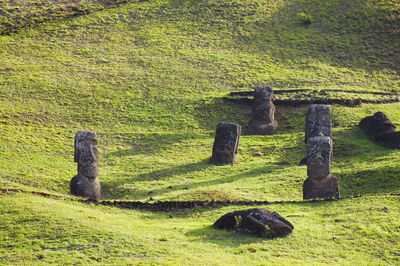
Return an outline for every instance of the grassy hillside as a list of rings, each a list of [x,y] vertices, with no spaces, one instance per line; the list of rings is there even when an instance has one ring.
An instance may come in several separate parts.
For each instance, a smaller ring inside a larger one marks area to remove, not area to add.
[[[222,100],[231,91],[247,91],[262,83],[277,89],[332,89],[339,90],[400,92],[400,34],[400,2],[395,0],[339,1],[300,0],[296,1],[262,0],[231,1],[209,0],[202,1],[160,0],[135,2],[87,15],[50,21],[0,38],[0,187],[45,192],[58,195],[66,200],[45,199],[23,194],[1,194],[1,205],[6,214],[1,219],[0,231],[4,237],[0,247],[0,262],[12,264],[36,262],[96,263],[144,262],[197,264],[203,260],[207,263],[328,263],[355,264],[362,263],[399,263],[400,217],[399,191],[400,152],[375,145],[357,126],[359,119],[382,110],[396,125],[400,124],[400,104],[364,104],[360,107],[332,106],[334,158],[332,172],[339,180],[343,198],[359,194],[364,197],[328,203],[270,205],[294,222],[296,229],[291,237],[271,241],[218,232],[208,228],[219,216],[238,207],[196,210],[170,214],[180,219],[166,219],[171,215],[84,205],[69,200],[69,182],[76,173],[76,165],[73,161],[73,137],[77,130],[94,130],[99,134],[100,176],[103,199],[149,200],[235,200],[302,201],[302,182],[306,179],[306,167],[297,164],[305,156],[304,125],[306,107],[276,107],[276,114],[280,130],[275,136],[248,136],[246,128],[251,116],[251,108]],[[218,167],[209,164],[216,125],[222,120],[242,124],[244,134],[240,139],[238,165]],[[276,165],[285,161],[290,165]],[[216,254],[208,254],[211,247]]]

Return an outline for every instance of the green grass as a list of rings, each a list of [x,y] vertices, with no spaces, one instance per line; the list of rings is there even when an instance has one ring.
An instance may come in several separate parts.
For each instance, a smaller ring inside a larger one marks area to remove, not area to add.
[[[274,205],[264,207],[277,211],[292,221],[296,228],[293,235],[283,239],[263,240],[208,228],[218,217],[239,207],[219,208],[160,214],[87,205],[68,200],[69,182],[76,173],[76,165],[73,161],[73,137],[77,130],[94,130],[99,134],[100,176],[103,199],[144,200],[239,200],[302,201],[302,184],[306,178],[306,167],[297,165],[305,155],[304,128],[306,107],[275,107],[280,131],[275,136],[249,136],[246,128],[251,116],[251,108],[224,101],[223,97],[232,91],[247,91],[263,83],[275,89],[340,89],[345,90],[399,92],[400,2],[387,0],[348,1],[276,0],[218,1],[159,0],[136,2],[78,17],[70,17],[68,12],[55,13],[57,18],[0,38],[0,187],[54,193],[66,200],[45,199],[23,194],[1,196],[3,214],[1,221],[0,262],[7,264],[17,264],[61,262],[71,264],[86,263],[231,264],[293,263],[298,264],[399,264],[399,219],[400,165],[399,152],[376,145],[356,126],[362,118],[382,110],[396,125],[400,125],[400,104],[364,104],[360,107],[332,106],[334,158],[332,174],[339,179],[342,196],[364,195],[364,197],[334,202]],[[209,164],[216,125],[222,121],[236,122],[243,126],[237,165],[218,167]],[[330,93],[342,97],[357,97],[348,93]],[[25,0],[26,7],[45,8],[40,5],[31,5]],[[376,96],[362,94],[359,98],[372,99]],[[302,18],[310,18],[310,23],[303,23]],[[3,3],[11,13],[12,5]],[[290,165],[275,165],[286,161]],[[386,205],[390,212],[382,211]]]
[[[2,195],[0,207],[4,215],[0,229],[4,240],[0,243],[2,262],[8,264],[20,264],[28,262],[45,264],[49,263],[70,264],[82,263],[119,264],[123,263],[188,264],[194,265],[203,264],[318,264],[322,263],[337,264],[385,264],[398,262],[400,251],[398,244],[400,223],[400,212],[398,199],[384,196],[349,199],[337,202],[269,205],[263,207],[277,211],[292,221],[296,225],[293,234],[285,238],[268,240],[225,231],[221,231],[211,228],[212,223],[226,212],[236,210],[238,207],[227,207],[214,209],[206,208],[190,211],[163,213],[155,213],[89,205],[68,201],[48,199],[20,194]]]

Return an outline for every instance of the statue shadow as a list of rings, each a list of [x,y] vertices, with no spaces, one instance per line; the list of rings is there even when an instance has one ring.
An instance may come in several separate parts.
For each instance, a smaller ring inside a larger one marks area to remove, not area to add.
[[[335,133],[333,134],[334,162],[332,169],[333,176],[339,179],[339,181],[342,197],[354,195],[366,194],[385,193],[395,191],[400,188],[400,181],[397,177],[400,170],[400,166],[392,165],[387,160],[391,157],[396,158],[399,151],[394,149],[387,148],[377,144],[370,139],[366,135],[358,126],[354,126]],[[361,164],[363,169],[358,170]],[[342,169],[337,172],[336,169]]]
[[[169,178],[175,175],[203,170],[214,166],[209,163],[210,158],[208,158],[196,163],[182,165],[175,167],[157,171],[147,173],[134,178],[126,178],[122,180],[114,181],[102,181],[102,189],[105,195],[119,193],[117,192],[110,193],[114,187],[117,187],[126,183],[132,183],[139,180],[150,180],[146,178],[156,179],[157,180]],[[206,187],[210,187],[222,184],[231,183],[243,179],[257,176],[269,173],[276,170],[282,169],[285,166],[275,165],[269,165],[258,168],[238,174],[230,176],[226,176],[219,178],[185,184],[173,185],[173,191],[181,191]],[[151,196],[160,196],[171,192],[171,186],[166,186],[161,188],[152,190],[150,195],[148,190],[135,194],[135,200],[140,200],[147,199]],[[153,178],[158,174],[159,178]],[[170,173],[176,171],[172,174]]]
[[[357,170],[357,164],[350,164],[349,169],[355,169],[342,173],[333,173],[334,177],[338,178],[340,186],[341,192],[342,197],[357,195],[388,193],[400,190],[400,179],[398,178],[398,174],[400,171],[400,166],[388,166],[387,164],[376,167],[376,166],[370,169],[362,170]],[[368,162],[372,162],[380,159],[366,158],[365,161]]]
[[[149,172],[138,175],[134,177],[129,177],[121,179],[108,181],[102,181],[102,191],[107,195],[109,191],[111,191],[113,187],[118,187],[124,184],[128,184],[132,183],[136,181],[149,181],[167,179],[171,178],[176,175],[187,174],[194,172],[201,171],[211,166],[209,162],[211,158],[207,158],[198,162],[181,165],[175,167],[159,170]],[[142,197],[148,197],[148,193],[143,193]],[[165,191],[170,191],[169,187],[162,190]],[[180,185],[181,189],[183,189],[184,185]],[[158,191],[153,191],[154,194]]]
[[[262,242],[274,240],[276,238],[271,238],[261,237],[254,235],[249,234],[242,232],[236,232],[227,230],[215,229],[212,225],[204,227],[195,229],[188,231],[185,235],[188,237],[195,238],[190,241],[208,242],[219,245],[234,247],[240,247],[241,245],[245,245],[255,243],[262,243]]]
[[[283,168],[282,166],[273,165],[269,165],[264,167],[258,168],[245,172],[236,175],[228,176],[223,176],[225,177],[215,179],[198,182],[191,183],[189,184],[185,184],[174,186],[175,191],[176,190],[195,189],[205,187],[210,187],[214,186],[228,183],[232,183],[239,180],[251,177],[253,178],[256,176],[268,173]],[[154,193],[156,195],[161,195],[169,192],[169,188],[162,188],[164,189],[155,190]]]
[[[104,155],[104,158],[107,159],[113,157],[124,157],[136,155],[141,154],[149,154],[147,155],[155,154],[160,151],[171,145],[182,142],[192,138],[207,138],[209,137],[204,135],[185,133],[187,134],[173,133],[122,133],[105,136],[103,142],[106,147],[110,141],[112,145],[120,145],[131,148],[123,149],[113,152],[109,152]]]
[[[219,122],[230,122],[238,124],[242,127],[242,135],[247,129],[247,125],[251,118],[251,107],[230,102],[223,99],[219,97],[213,97],[204,99],[194,103],[195,107],[193,111],[194,115],[199,127],[205,129],[214,133]]]

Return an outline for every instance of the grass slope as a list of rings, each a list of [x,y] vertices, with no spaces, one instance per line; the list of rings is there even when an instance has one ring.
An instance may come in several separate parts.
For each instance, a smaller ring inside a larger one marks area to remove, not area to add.
[[[210,223],[225,213],[236,209],[235,207],[164,213],[154,213],[88,205],[70,201],[54,200],[20,194],[13,195],[2,195],[0,208],[4,215],[0,229],[3,239],[0,243],[0,254],[3,263],[12,264],[39,263],[80,264],[84,263],[117,264],[131,263],[138,264],[189,264],[193,265],[206,264],[230,265],[243,264],[319,264],[323,263],[356,265],[397,263],[400,250],[398,243],[400,223],[400,211],[397,199],[382,196],[351,199],[335,202],[271,205],[263,207],[275,210],[287,217],[295,224],[295,232],[286,238],[267,240],[210,228]]]
[[[88,15],[41,24],[36,28],[0,38],[0,187],[45,191],[67,197],[70,179],[77,173],[73,158],[73,137],[77,130],[95,130],[100,138],[100,176],[103,199],[156,200],[302,200],[302,183],[306,177],[306,167],[297,165],[304,156],[304,118],[306,107],[276,107],[280,132],[273,136],[248,136],[245,129],[252,113],[248,107],[226,102],[221,98],[231,91],[247,91],[259,84],[267,84],[278,89],[337,89],[399,92],[400,1],[352,1],[270,0],[224,1],[214,0],[196,1],[161,0],[133,3]],[[63,260],[67,263],[122,262],[199,263],[203,254],[209,255],[204,263],[261,263],[265,261],[283,263],[398,263],[399,253],[395,245],[399,240],[399,202],[400,180],[398,174],[400,167],[399,152],[374,145],[357,126],[360,119],[379,110],[384,111],[396,125],[400,124],[400,104],[373,105],[365,104],[359,107],[332,106],[334,155],[333,173],[339,180],[343,197],[362,194],[369,197],[330,203],[275,206],[285,216],[302,212],[304,216],[291,218],[296,227],[295,234],[288,238],[271,241],[249,238],[206,229],[220,215],[235,208],[210,209],[184,212],[178,223],[185,231],[196,230],[189,235],[171,230],[177,221],[165,219],[170,214],[151,214],[139,211],[128,211],[20,195],[2,195],[3,208],[11,210],[2,218],[2,230],[5,236],[1,250],[4,263],[27,263],[41,258],[46,262]],[[219,121],[237,122],[243,126],[244,134],[241,138],[237,165],[218,167],[209,164],[215,128]],[[39,233],[45,224],[53,234],[49,239]],[[160,234],[179,241],[158,241],[153,234]],[[44,240],[24,246],[20,244],[35,236]],[[122,219],[128,233],[116,226],[115,220]],[[27,215],[29,220],[24,228],[13,233],[14,227],[22,226]],[[346,239],[345,243],[331,241],[338,235]],[[331,222],[330,215],[339,217],[344,222]],[[69,261],[67,252],[78,255]],[[309,228],[310,219],[315,219],[314,228]],[[94,221],[79,212],[92,214]],[[219,249],[215,255],[209,254],[210,249]],[[141,250],[135,256],[128,249]],[[315,250],[304,245],[314,242]],[[59,210],[73,208],[73,213]],[[381,211],[386,205],[390,214]],[[280,161],[290,165],[276,165]],[[225,237],[230,244],[223,245]]]

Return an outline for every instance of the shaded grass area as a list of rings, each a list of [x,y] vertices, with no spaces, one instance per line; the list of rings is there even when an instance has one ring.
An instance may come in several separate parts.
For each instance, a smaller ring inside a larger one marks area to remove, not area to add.
[[[392,263],[397,264],[400,252],[398,245],[400,235],[399,212],[398,197],[369,197],[333,202],[307,203],[299,205],[285,204],[281,205],[263,206],[273,211],[277,211],[292,222],[295,227],[293,234],[285,238],[269,240],[226,231],[220,231],[210,227],[221,215],[238,208],[226,207],[215,209],[205,208],[181,212],[155,213],[82,204],[69,201],[49,199],[19,194],[8,195],[2,194],[0,208],[3,214],[0,230],[3,239],[0,243],[0,261],[7,264],[30,263],[50,263],[55,261],[68,264],[95,263],[132,263],[213,264],[302,263],[313,264],[317,263],[357,264],[361,261],[369,264]],[[213,256],[209,253],[212,248]]]
[[[62,18],[84,15],[108,8],[115,7],[121,4],[134,1],[124,0],[98,0],[94,1],[78,0],[53,0],[55,1],[40,0],[18,1],[5,0],[0,2],[0,35],[10,34],[19,30],[24,29],[31,28],[41,23],[64,19]]]

